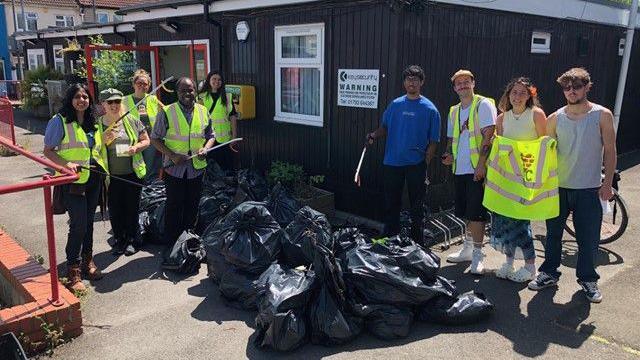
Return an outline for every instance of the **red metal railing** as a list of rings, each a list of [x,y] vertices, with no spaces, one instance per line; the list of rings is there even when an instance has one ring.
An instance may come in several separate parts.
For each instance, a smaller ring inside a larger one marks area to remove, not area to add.
[[[14,120],[13,107],[11,101],[5,97],[0,97],[0,137],[4,137],[7,139],[11,140],[12,144],[16,145],[15,139]]]
[[[66,168],[55,163],[48,159],[33,154],[14,144],[14,140],[9,139],[0,135],[0,144],[19,154],[45,166],[59,171],[62,175],[53,177],[49,175],[44,175],[42,180],[9,185],[0,185],[0,195],[39,188],[43,187],[47,236],[51,283],[51,295],[50,302],[55,306],[63,305],[59,298],[58,278],[54,228],[52,208],[52,197],[51,186],[66,184],[76,181],[79,177],[79,175]]]

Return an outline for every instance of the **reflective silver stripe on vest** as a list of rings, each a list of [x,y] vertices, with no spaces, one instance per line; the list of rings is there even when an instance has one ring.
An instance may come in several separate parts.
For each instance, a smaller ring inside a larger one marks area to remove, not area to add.
[[[206,130],[206,128],[208,124],[207,122],[209,118],[206,114],[206,110],[207,109],[202,106],[195,106],[199,114],[200,124],[202,137],[204,138],[204,134]]]
[[[73,123],[66,123],[65,126],[69,140],[67,144],[60,144],[58,147],[59,150],[89,148],[88,144],[77,140],[74,128],[73,127]]]
[[[557,197],[559,193],[558,189],[554,189],[547,191],[543,192],[539,194],[531,200],[525,199],[515,194],[508,192],[500,187],[500,186],[490,181],[486,181],[486,186],[502,196],[509,199],[526,206],[532,205],[537,203],[548,198]]]
[[[537,159],[543,159],[538,161],[536,177],[536,181],[534,182],[525,181],[523,177],[517,162],[512,145],[503,144],[499,144],[499,150],[509,152],[509,161],[513,170],[513,174],[506,171],[499,167],[499,154],[497,152],[489,164],[490,167],[504,177],[510,180],[521,184],[530,189],[538,189],[543,186],[542,173],[544,166],[544,160],[546,157],[546,145],[551,139],[545,137],[541,143],[541,148]],[[549,178],[557,177],[557,172],[554,170],[549,170]]]

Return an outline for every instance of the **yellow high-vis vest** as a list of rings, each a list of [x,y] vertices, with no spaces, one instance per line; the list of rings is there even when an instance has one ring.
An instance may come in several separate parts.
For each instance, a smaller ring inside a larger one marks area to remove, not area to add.
[[[197,154],[198,150],[204,146],[206,142],[205,135],[205,130],[208,124],[207,110],[204,106],[196,103],[193,110],[191,125],[190,127],[182,111],[178,102],[176,102],[164,108],[167,117],[168,127],[167,133],[164,139],[165,145],[172,151],[177,154],[188,155],[193,155]],[[207,166],[206,160],[202,160],[197,157],[192,158],[194,169],[201,169]]]
[[[132,156],[132,167],[136,175],[139,179],[143,179],[146,174],[146,165],[141,151]],[[130,146],[135,145],[138,141],[138,135],[134,128],[130,123],[136,120],[130,114],[122,119],[125,131],[127,134],[130,141]],[[98,122],[98,126],[100,133],[104,132],[102,121],[102,116]],[[105,159],[109,159],[105,152]],[[106,152],[106,148],[107,147],[103,146],[104,151]]]
[[[106,150],[102,142],[101,131],[96,124],[96,130],[94,134],[95,145],[90,150],[87,135],[80,125],[76,122],[67,123],[65,118],[59,114],[56,115],[62,122],[64,133],[61,143],[57,148],[56,153],[63,159],[68,162],[73,162],[85,167],[89,167],[91,162],[91,158],[108,173]],[[74,183],[83,184],[87,182],[90,175],[89,170],[85,169],[81,169],[79,173],[79,179]],[[57,121],[55,117],[50,121]],[[62,174],[56,171],[57,176]]]
[[[469,113],[468,125],[470,156],[471,162],[474,169],[477,167],[482,144],[482,136],[478,113],[479,103],[486,98],[493,104],[495,105],[494,99],[475,94],[473,98]],[[457,154],[460,134],[460,118],[459,120],[461,103],[458,103],[450,108],[449,117],[453,123],[453,134],[452,149],[454,161],[453,162],[452,169],[455,175]]]
[[[210,93],[206,92],[201,98],[202,103],[210,114],[212,125],[216,140],[219,143],[225,143],[232,139],[232,133],[231,122],[229,116],[233,109],[233,103],[232,94],[226,93],[227,101],[226,108],[223,104],[219,96],[214,107],[213,104],[213,100]],[[213,111],[210,110],[213,105]]]
[[[156,96],[147,94],[144,99],[144,103],[151,127],[153,128],[158,112],[161,108],[160,102]],[[124,97],[123,102],[125,112],[130,110],[130,114],[136,118],[140,118],[140,115],[134,101],[133,94],[131,94]]]
[[[559,198],[557,168],[557,153],[556,140],[545,135],[536,140],[526,141],[518,141],[499,136],[495,137],[489,157],[483,203],[488,210],[510,218],[526,220],[545,220],[559,216]]]

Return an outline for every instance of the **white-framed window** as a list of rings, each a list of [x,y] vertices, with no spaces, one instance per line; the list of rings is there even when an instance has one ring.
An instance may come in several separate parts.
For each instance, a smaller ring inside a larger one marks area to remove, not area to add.
[[[108,13],[103,13],[99,12],[95,14],[97,18],[96,21],[98,23],[107,23],[109,22],[109,18]]]
[[[72,15],[56,15],[56,27],[73,27],[74,25],[74,20]]]
[[[324,23],[310,24],[286,26],[276,26],[274,30],[275,52],[275,104],[276,108],[274,120],[278,121],[323,127],[324,87]]]
[[[64,73],[64,57],[62,52],[63,46],[61,45],[53,45],[52,47],[53,51],[54,67],[57,70],[62,73]]]
[[[27,49],[28,68],[29,70],[33,70],[40,66],[42,66],[46,65],[45,54],[45,50],[43,49]]]
[[[27,31],[37,31],[37,24],[38,14],[33,12],[26,12],[24,18],[22,13],[17,13],[17,26],[18,30]],[[26,20],[26,29],[24,25]]]

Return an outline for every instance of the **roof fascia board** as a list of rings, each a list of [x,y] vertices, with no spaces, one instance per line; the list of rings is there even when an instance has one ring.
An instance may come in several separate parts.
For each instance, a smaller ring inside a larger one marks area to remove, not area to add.
[[[47,38],[45,39],[54,38],[69,37],[94,35],[101,34],[109,34],[114,33],[114,26],[110,25],[106,26],[72,29],[60,31],[50,31],[41,33],[40,38]],[[134,24],[121,24],[116,27],[118,33],[131,32],[135,31]],[[35,33],[19,35],[16,33],[15,37],[17,41],[36,39],[39,36]]]

